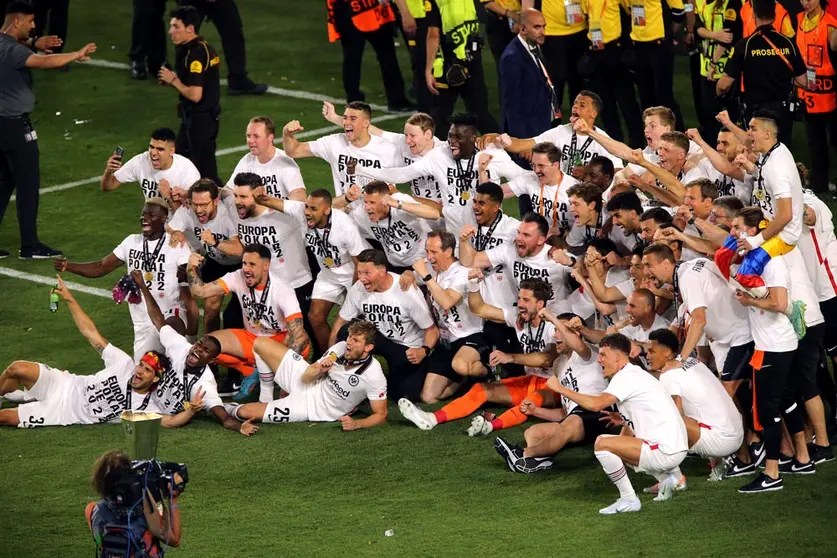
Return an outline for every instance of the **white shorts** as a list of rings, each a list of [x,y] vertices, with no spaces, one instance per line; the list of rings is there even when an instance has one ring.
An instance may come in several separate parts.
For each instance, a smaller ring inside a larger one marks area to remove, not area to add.
[[[715,429],[708,426],[701,425],[699,440],[690,448],[689,453],[695,454],[705,458],[722,457],[726,457],[733,454],[740,448],[743,441],[743,430],[739,433],[733,434]]]
[[[84,405],[85,391],[85,381],[82,377],[39,363],[39,376],[32,388],[24,390],[25,396],[37,400],[32,402],[23,404],[17,407],[19,421],[18,428],[32,428],[44,426],[64,426],[78,424],[97,424],[100,420],[86,412]]]
[[[341,304],[345,298],[346,293],[351,284],[351,276],[346,279],[340,277],[330,269],[321,269],[316,279],[311,295],[311,299],[325,300],[337,304]]]
[[[640,457],[639,465],[633,468],[638,472],[645,472],[651,474],[663,473],[671,470],[679,466],[685,458],[688,452],[684,451],[669,454],[665,453],[659,449],[656,443],[650,443],[647,441],[643,441]]]
[[[724,369],[724,367],[730,348],[728,344],[717,342],[710,342],[709,346],[715,361],[715,368],[718,372],[718,376]]]
[[[307,391],[312,388],[301,381],[302,375],[308,366],[307,362],[295,352],[288,350],[277,368],[274,381],[283,390],[290,394],[285,397],[268,403],[263,416],[263,422],[270,423],[303,422],[309,420]]]

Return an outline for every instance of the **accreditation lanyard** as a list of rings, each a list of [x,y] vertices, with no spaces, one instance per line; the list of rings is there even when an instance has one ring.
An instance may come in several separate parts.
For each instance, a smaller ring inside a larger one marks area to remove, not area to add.
[[[541,317],[541,322],[536,332],[535,337],[533,337],[531,323],[531,321],[527,323],[527,331],[529,338],[529,347],[526,347],[530,350],[530,354],[537,351],[540,346],[540,341],[542,337],[545,326],[545,320]]]
[[[318,230],[315,225],[313,230],[317,243],[318,247],[321,248],[325,255],[323,262],[328,269],[334,264],[334,260],[330,257],[329,240],[331,229],[331,214],[329,213],[322,237],[320,237]]]
[[[807,75],[808,81],[811,82],[816,79],[816,73],[814,69],[814,65],[809,59],[809,51],[811,46],[820,46],[820,34],[821,24],[824,18],[824,12],[818,15],[819,18],[812,29],[808,31],[804,31],[804,21],[810,21],[806,15],[803,19],[803,24],[799,28],[800,38],[802,43],[800,50],[800,54],[807,67],[808,72]],[[815,31],[813,44],[807,40],[808,36]],[[826,54],[821,54],[818,67],[823,63],[822,57]]]
[[[757,170],[757,174],[756,187],[762,190],[764,189],[763,182],[763,167],[766,163],[769,157],[773,152],[781,144],[777,141],[771,148],[760,160],[755,163],[755,166]],[[755,193],[753,195],[755,198]]]
[[[463,178],[463,170],[460,159],[455,159],[455,163],[457,167],[458,174],[457,175],[457,186],[462,190],[465,186],[467,180],[467,189],[470,190],[472,183],[471,174],[472,174],[476,156],[476,151],[473,152],[469,160],[465,172],[464,170],[465,175]]]
[[[146,275],[146,281],[151,279],[147,276],[153,269],[153,265],[159,256],[165,240],[165,234],[163,234],[158,241],[154,249],[153,253],[149,253],[149,247],[148,240],[144,238],[143,245],[143,254],[142,269]]]
[[[602,215],[602,211],[598,211],[597,224],[593,229],[591,233],[591,227],[585,225],[585,237],[587,241],[591,241],[595,239],[597,231],[601,229],[602,225],[603,216]]]
[[[254,320],[258,325],[266,310],[266,303],[270,286],[270,277],[267,278],[259,303],[255,305],[253,313]],[[256,297],[255,295],[254,288],[250,288],[251,300],[255,302]]]
[[[560,184],[563,179],[563,172],[556,188],[553,200],[552,213],[552,226],[557,228],[558,218],[558,198],[560,190]],[[545,185],[540,185],[539,215],[546,217],[545,212],[545,204],[544,195]]]
[[[566,172],[571,173],[574,166],[577,166],[576,157],[584,153],[586,153],[587,149],[592,142],[592,137],[588,137],[581,147],[577,149],[577,135],[574,131],[571,138],[569,154],[568,156],[569,162]],[[577,165],[579,165],[584,161],[579,160]]]
[[[607,0],[604,0],[598,20],[593,23],[592,19],[589,23],[590,33],[590,39],[593,50],[603,50],[605,45],[603,39],[603,26],[602,28],[605,13],[607,8]],[[588,2],[588,13],[592,13],[590,2]]]
[[[475,241],[476,246],[475,247],[477,251],[484,251],[495,230],[503,216],[502,211],[499,211],[495,219],[488,229],[485,235],[481,235],[482,226],[478,226]]]

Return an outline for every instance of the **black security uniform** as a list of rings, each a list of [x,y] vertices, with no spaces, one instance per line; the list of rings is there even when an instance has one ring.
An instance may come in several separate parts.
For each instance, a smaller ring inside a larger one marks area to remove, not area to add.
[[[176,151],[191,160],[204,178],[210,178],[220,185],[222,184],[218,175],[215,154],[220,118],[220,77],[219,73],[220,59],[213,48],[201,37],[197,37],[191,41],[176,47],[176,75],[185,86],[201,86],[204,90],[201,98],[196,104],[181,95],[178,104],[178,115],[181,119],[181,124],[176,141]]]
[[[742,97],[745,107],[745,118],[747,122],[756,110],[770,110],[776,115],[779,127],[779,140],[790,148],[791,143],[793,119],[789,103],[794,87],[793,78],[806,75],[806,68],[798,52],[794,41],[777,32],[769,24],[758,27],[753,34],[737,43],[733,54],[726,65],[725,74],[734,79],[744,81],[745,87]],[[781,57],[770,43],[771,43],[782,52]]]
[[[165,9],[165,0],[133,0],[133,6],[131,28],[131,42],[128,55],[131,63],[132,74],[135,79],[147,79],[148,72],[154,76],[166,60],[166,29],[164,21]]]
[[[65,43],[67,38],[68,20],[69,0],[35,0],[33,3],[35,10],[35,27],[31,35],[37,37],[48,35],[54,35],[58,37]],[[53,53],[59,53],[63,52],[63,45],[51,49]]]
[[[39,168],[39,150],[37,136],[29,116],[35,105],[32,76],[26,65],[27,59],[34,54],[30,49],[20,44],[12,35],[0,34],[0,223],[3,218],[13,192],[17,190],[17,210],[20,234],[21,255],[38,249],[37,220],[40,181]]]

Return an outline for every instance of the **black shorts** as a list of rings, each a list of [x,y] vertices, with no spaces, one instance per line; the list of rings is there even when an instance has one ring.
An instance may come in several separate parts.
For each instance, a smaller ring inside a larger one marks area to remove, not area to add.
[[[825,350],[829,357],[833,359],[837,356],[837,296],[820,303],[820,309],[825,319],[825,325],[826,323],[824,338],[823,342]]]
[[[804,402],[820,395],[817,382],[817,375],[820,358],[823,350],[823,340],[827,326],[823,323],[815,326],[808,327],[806,334],[799,342],[790,371],[788,382],[792,385],[798,401]]]
[[[241,268],[241,264],[225,265],[218,262],[210,257],[206,257],[203,262],[198,271],[198,275],[203,282],[208,283],[218,280],[228,273],[235,272]]]
[[[461,381],[463,377],[455,372],[452,367],[452,360],[460,348],[467,346],[472,348],[478,352],[480,361],[488,370],[489,366],[488,361],[491,352],[491,348],[484,340],[482,333],[476,333],[452,342],[449,346],[445,346],[440,343],[427,360],[427,372],[446,377],[450,380],[456,382]]]
[[[754,352],[754,341],[746,344],[730,347],[720,377],[722,381],[728,381],[746,380],[751,379],[752,370],[749,364]]]
[[[608,434],[612,433],[607,427],[608,421],[599,420],[605,415],[584,409],[580,406],[576,406],[568,416],[576,416],[580,418],[582,422],[584,430],[584,436],[582,441],[574,444],[578,446],[583,445],[590,445],[594,443],[597,437],[603,434]]]

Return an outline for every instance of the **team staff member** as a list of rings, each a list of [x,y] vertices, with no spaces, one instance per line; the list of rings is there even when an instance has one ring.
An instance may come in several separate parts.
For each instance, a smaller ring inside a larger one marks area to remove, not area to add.
[[[428,88],[434,97],[431,115],[438,126],[436,132],[440,139],[446,139],[441,124],[448,122],[457,100],[461,96],[467,112],[476,115],[479,131],[484,133],[497,131],[499,127],[495,118],[488,110],[488,95],[482,66],[480,28],[473,0],[428,0],[432,4],[428,16],[427,57],[425,76]]]
[[[588,19],[589,58],[591,65],[592,75],[590,87],[598,93],[602,101],[602,124],[608,135],[618,141],[625,142],[619,117],[620,110],[627,128],[631,145],[641,145],[644,140],[643,127],[640,108],[634,90],[634,79],[632,74],[623,62],[623,57],[628,40],[623,34],[622,20],[619,2],[604,0],[584,0],[581,5]]]
[[[426,113],[430,112],[430,96],[424,76],[427,56],[426,42],[427,38],[427,12],[429,7],[424,0],[394,0],[400,16],[402,30],[404,34],[410,58],[413,75],[413,81],[411,87],[416,99],[416,104],[418,111]]]
[[[37,220],[40,180],[37,134],[28,115],[34,110],[35,102],[32,77],[29,70],[33,68],[48,69],[63,67],[74,61],[85,61],[97,46],[91,43],[72,53],[39,56],[20,42],[28,39],[31,31],[35,27],[33,7],[28,2],[12,1],[8,5],[0,34],[0,223],[9,203],[13,191],[17,188],[17,209],[21,241],[20,259],[43,259],[62,255],[61,251],[52,249],[39,241],[37,233]],[[0,259],[7,257],[10,252],[0,249]],[[43,50],[43,42],[37,41],[34,46]]]
[[[747,85],[742,97],[745,103],[745,119],[749,121],[753,113],[760,110],[767,110],[775,113],[779,128],[779,140],[789,148],[791,144],[793,119],[789,104],[789,99],[794,85],[807,89],[808,83],[806,68],[793,41],[772,28],[776,13],[774,0],[752,0],[757,29],[751,36],[738,42],[721,78],[717,82],[716,91],[719,96],[725,95],[732,88],[734,81],[740,79]]]
[[[404,82],[398,65],[395,50],[392,25],[395,20],[395,14],[389,3],[375,0],[327,0],[328,14],[328,33],[330,43],[340,40],[343,54],[342,77],[348,103],[365,100],[365,95],[360,89],[361,64],[363,52],[366,42],[370,43],[376,54],[381,71],[388,102],[388,108],[392,111],[409,111],[415,107],[405,97]]]
[[[837,92],[835,88],[835,69],[831,60],[831,51],[837,50],[837,18],[823,11],[821,0],[804,0],[803,5],[804,12],[798,15],[796,43],[805,66],[810,89],[798,89],[798,95],[805,108],[804,116],[807,142],[810,150],[809,188],[817,194],[827,192],[829,181],[829,127],[833,133],[837,111]]]
[[[215,154],[220,118],[220,80],[219,73],[220,59],[213,48],[198,33],[201,22],[201,15],[193,6],[181,6],[172,11],[169,33],[176,48],[176,73],[165,67],[160,68],[158,78],[161,84],[174,87],[179,92],[178,113],[181,123],[176,142],[176,151],[190,159],[200,172],[201,177],[213,179],[219,185],[223,184],[218,175]]]
[[[676,32],[684,20],[684,6],[682,0],[619,0],[631,16],[631,31],[630,36],[634,44],[634,61],[637,86],[643,110],[653,106],[663,106],[671,108],[675,112],[676,129],[681,130],[685,128],[679,105],[674,98],[673,87],[674,55],[672,34]],[[662,1],[668,4],[664,9]]]

